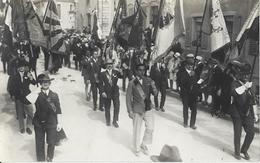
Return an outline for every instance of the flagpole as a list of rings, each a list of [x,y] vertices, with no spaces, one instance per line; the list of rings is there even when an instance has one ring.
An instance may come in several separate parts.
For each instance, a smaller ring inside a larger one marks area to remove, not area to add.
[[[157,23],[153,33],[152,40],[155,41],[159,27],[160,23],[160,19],[162,14],[163,4],[164,4],[164,0],[160,0],[160,3],[158,16]]]
[[[31,54],[30,52],[31,56],[31,58],[35,58],[34,57],[32,46],[32,43],[30,38],[30,34],[28,29],[28,25],[26,21],[25,15],[24,11],[25,13],[24,8],[24,1],[22,0],[20,0],[22,7],[24,22],[24,23],[26,31],[25,30],[26,34],[26,35],[28,38],[30,50]],[[36,67],[33,67],[33,70],[35,75],[36,81],[38,80],[37,75]],[[37,82],[37,86],[38,88],[38,84]],[[32,66],[31,64],[30,66]]]
[[[252,81],[254,70],[256,62],[257,57],[257,53],[254,57],[254,59],[251,72],[250,77],[250,81]],[[259,46],[257,46],[257,50],[258,53],[259,51]],[[257,41],[257,45],[259,44],[259,41]]]
[[[193,71],[195,68],[196,62],[196,58],[198,54],[198,50],[201,45],[202,30],[203,22],[204,22],[205,14],[208,2],[208,0],[206,0],[206,1],[205,5],[202,19],[202,23],[200,27],[200,31],[199,35],[197,39],[196,49],[194,59]]]

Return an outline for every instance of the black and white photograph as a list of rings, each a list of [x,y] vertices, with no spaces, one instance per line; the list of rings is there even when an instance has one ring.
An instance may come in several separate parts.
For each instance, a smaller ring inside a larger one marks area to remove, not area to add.
[[[259,67],[259,0],[0,0],[0,162],[146,162],[260,162],[260,136]]]

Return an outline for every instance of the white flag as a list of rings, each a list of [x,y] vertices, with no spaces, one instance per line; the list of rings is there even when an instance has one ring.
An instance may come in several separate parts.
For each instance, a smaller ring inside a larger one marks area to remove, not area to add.
[[[210,42],[211,52],[213,52],[219,49],[225,45],[229,43],[230,43],[230,39],[226,25],[223,14],[221,9],[220,2],[219,0],[207,0],[207,4],[205,13],[204,14],[204,18],[202,26],[202,29],[203,33],[206,33],[210,35]]]
[[[164,0],[163,5],[163,7],[159,24],[159,28],[157,33],[155,45],[155,50],[153,53],[152,59],[155,60],[156,58],[165,56],[173,44],[178,42],[179,38],[185,35],[185,26],[183,10],[183,0]]]

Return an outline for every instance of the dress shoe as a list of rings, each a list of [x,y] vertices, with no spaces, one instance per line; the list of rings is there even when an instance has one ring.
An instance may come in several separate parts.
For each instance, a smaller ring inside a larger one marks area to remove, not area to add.
[[[134,153],[136,157],[139,157],[140,155],[140,151],[135,151]]]
[[[163,112],[165,112],[165,109],[163,108],[159,109]]]
[[[190,128],[196,130],[198,128],[195,126],[190,126]]]
[[[97,110],[97,106],[94,105],[94,106],[93,110],[96,111]]]
[[[187,128],[189,126],[187,124],[183,124],[184,128]]]
[[[234,156],[237,160],[241,160],[241,156],[236,154]]]
[[[106,122],[107,127],[108,126],[111,126],[111,123],[110,122]]]
[[[141,146],[141,150],[145,155],[149,155],[149,152],[147,146],[142,144]]]
[[[52,162],[52,159],[48,157],[47,157],[46,161],[48,162]]]
[[[115,121],[114,120],[113,125],[116,129],[117,128],[119,127],[118,123]]]
[[[250,160],[250,157],[248,153],[246,152],[242,152],[241,150],[241,153],[245,156],[243,158],[246,160]]]
[[[104,111],[104,107],[100,107],[99,109],[102,113]]]
[[[26,133],[30,135],[32,134],[32,132],[30,128],[26,128]]]
[[[26,133],[25,132],[25,129],[21,129],[20,132],[22,134]]]
[[[159,107],[155,107],[155,110],[158,111],[160,110]]]

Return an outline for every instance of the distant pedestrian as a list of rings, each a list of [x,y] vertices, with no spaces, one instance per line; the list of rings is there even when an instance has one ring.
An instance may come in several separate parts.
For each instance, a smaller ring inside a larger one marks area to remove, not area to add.
[[[140,151],[141,149],[144,154],[148,155],[149,153],[147,145],[151,144],[152,142],[154,126],[154,118],[153,111],[151,105],[150,95],[152,94],[157,97],[158,92],[156,88],[155,83],[150,78],[145,76],[146,68],[147,67],[143,64],[139,64],[137,65],[136,66],[136,78],[133,79],[129,82],[126,94],[126,98],[127,110],[130,118],[133,119],[133,140],[134,152],[136,156],[140,156]],[[145,131],[142,143],[140,144],[141,133],[141,129],[143,121],[145,122]]]
[[[62,129],[61,120],[61,109],[58,94],[49,89],[52,79],[46,74],[40,74],[42,75],[37,76],[41,86],[41,91],[35,103],[36,109],[36,111],[34,115],[33,121],[35,133],[36,151],[37,161],[46,161],[51,162],[53,159],[56,140],[57,131],[59,131]],[[47,152],[47,157],[45,160],[45,135],[47,135],[47,145],[48,143]]]

